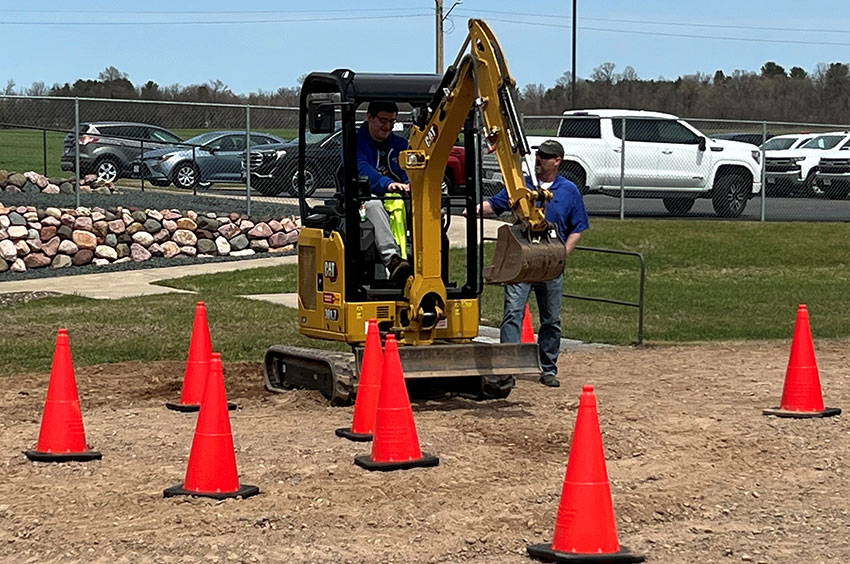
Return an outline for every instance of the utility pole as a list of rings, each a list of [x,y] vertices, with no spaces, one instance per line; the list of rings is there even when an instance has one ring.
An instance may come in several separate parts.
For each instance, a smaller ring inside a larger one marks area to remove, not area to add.
[[[436,6],[436,74],[443,74],[443,0],[435,0]]]
[[[577,15],[576,4],[578,0],[572,0],[572,59],[571,82],[571,103],[572,109],[577,109],[576,88],[576,49]]]

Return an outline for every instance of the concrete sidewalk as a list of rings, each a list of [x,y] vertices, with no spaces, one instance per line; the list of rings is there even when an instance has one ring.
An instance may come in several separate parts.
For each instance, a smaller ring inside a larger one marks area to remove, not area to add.
[[[187,291],[154,285],[158,281],[187,276],[218,273],[222,272],[297,263],[297,255],[281,256],[225,262],[217,262],[127,271],[109,272],[14,281],[0,282],[0,293],[44,291],[80,296],[97,299],[117,299],[135,296],[151,295]]]
[[[136,296],[161,294],[184,291],[153,284],[163,280],[182,277],[288,264],[297,264],[297,256],[292,255],[280,257],[268,255],[262,258],[172,266],[157,268],[52,277],[0,282],[0,294],[6,293],[44,291],[81,296],[96,299],[117,299]],[[462,216],[452,216],[449,232],[449,239],[452,247],[465,247],[466,221]],[[294,299],[285,294],[269,294],[246,297],[287,305],[291,305]],[[489,219],[484,221],[485,237],[495,237],[497,228],[505,222]]]

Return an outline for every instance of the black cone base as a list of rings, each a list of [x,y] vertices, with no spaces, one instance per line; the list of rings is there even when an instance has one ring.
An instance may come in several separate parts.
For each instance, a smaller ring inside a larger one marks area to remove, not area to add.
[[[250,485],[241,485],[240,489],[234,492],[197,492],[184,489],[182,484],[165,489],[163,492],[164,498],[173,497],[182,495],[200,497],[207,497],[220,500],[239,497],[246,498],[258,494],[260,489],[256,486]]]
[[[767,409],[763,410],[763,415],[770,415],[785,418],[795,418],[799,419],[810,418],[822,418],[840,415],[842,410],[839,408],[831,408],[827,407],[823,411],[809,412],[800,412],[784,410],[776,408]]]
[[[527,553],[533,558],[545,562],[568,563],[577,564],[588,563],[592,564],[613,563],[638,563],[646,561],[644,556],[631,553],[626,547],[621,546],[619,551],[615,553],[567,553],[553,550],[551,544],[537,544],[527,546]]]
[[[348,439],[349,440],[357,442],[367,442],[373,440],[373,434],[369,433],[356,433],[352,431],[348,428],[339,428],[335,430],[335,434],[339,437]]]
[[[84,462],[94,460],[98,460],[102,458],[102,453],[95,451],[74,452],[62,453],[53,453],[30,450],[24,452],[28,459],[32,461],[45,462],[62,462],[75,461]]]
[[[165,405],[169,409],[174,411],[185,412],[197,412],[200,408],[200,404],[187,404],[167,402]],[[238,405],[232,402],[228,402],[228,410],[232,411],[237,409]]]
[[[355,457],[355,464],[369,471],[390,471],[400,469],[409,469],[421,467],[431,467],[439,465],[439,457],[424,452],[422,458],[410,461],[388,462],[376,462],[371,460],[371,455],[363,455]]]

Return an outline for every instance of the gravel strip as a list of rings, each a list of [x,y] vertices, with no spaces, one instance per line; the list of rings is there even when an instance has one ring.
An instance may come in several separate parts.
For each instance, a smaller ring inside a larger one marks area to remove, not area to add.
[[[212,212],[223,215],[233,212],[244,213],[246,206],[245,198],[234,198],[149,191],[128,190],[119,194],[80,194],[81,206],[92,208],[99,207],[106,209],[121,206],[126,208],[191,210],[201,213]],[[59,269],[46,268],[32,269],[24,273],[13,273],[9,271],[0,274],[0,282],[6,281],[77,275],[106,272],[126,271],[193,264],[262,258],[264,256],[283,256],[278,254],[259,253],[248,257],[217,256],[206,258],[183,256],[173,258],[155,257],[141,263],[127,262],[100,267],[92,265]],[[21,206],[75,208],[75,196],[71,194],[39,194],[2,192],[0,196],[0,205],[8,207]],[[252,201],[252,218],[292,216],[298,214],[297,205]]]

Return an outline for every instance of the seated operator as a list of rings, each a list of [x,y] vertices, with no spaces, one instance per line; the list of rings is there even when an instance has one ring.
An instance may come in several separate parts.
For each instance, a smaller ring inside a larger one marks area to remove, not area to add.
[[[408,141],[392,132],[399,110],[394,102],[369,102],[366,119],[357,133],[358,175],[368,178],[371,193],[377,196],[383,196],[389,192],[409,192],[409,180],[405,171],[399,166],[399,153],[408,148]],[[391,280],[398,283],[404,283],[414,272],[409,263],[402,259],[402,252],[390,228],[389,216],[381,200],[369,200],[363,204],[366,216],[373,225],[376,245],[384,265],[389,271]]]

